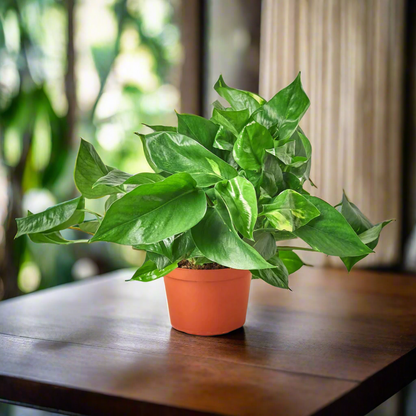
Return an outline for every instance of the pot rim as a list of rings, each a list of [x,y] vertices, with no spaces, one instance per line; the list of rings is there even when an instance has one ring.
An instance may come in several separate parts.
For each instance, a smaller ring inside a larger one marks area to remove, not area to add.
[[[232,280],[244,278],[248,276],[251,276],[251,272],[248,270],[232,269],[233,268],[219,269],[204,270],[192,269],[187,269],[177,268],[163,278],[169,278],[179,280],[197,282],[216,282]]]

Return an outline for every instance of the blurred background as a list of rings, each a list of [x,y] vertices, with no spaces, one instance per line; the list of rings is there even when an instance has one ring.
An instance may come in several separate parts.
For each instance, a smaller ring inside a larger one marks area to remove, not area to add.
[[[104,273],[118,268],[138,266],[143,260],[141,254],[125,247],[100,243],[82,246],[35,245],[25,238],[14,240],[16,229],[14,218],[25,215],[28,209],[35,213],[77,195],[72,176],[80,136],[93,143],[107,165],[132,173],[151,170],[145,160],[140,142],[133,132],[147,130],[140,123],[171,125],[177,123],[174,110],[210,116],[211,104],[217,97],[212,87],[221,73],[229,86],[258,92],[268,99],[292,81],[301,69],[304,87],[311,100],[311,107],[301,124],[311,141],[314,151],[311,177],[319,188],[313,192],[335,205],[340,200],[343,187],[349,196],[375,223],[386,218],[397,218],[396,222],[386,229],[377,250],[361,267],[416,272],[416,129],[414,113],[416,108],[415,2],[410,0],[33,0],[0,0],[0,300]],[[324,256],[308,260],[320,265],[340,266],[336,260]],[[101,211],[103,200],[87,201],[90,209]],[[8,410],[6,414],[25,415],[24,410]]]

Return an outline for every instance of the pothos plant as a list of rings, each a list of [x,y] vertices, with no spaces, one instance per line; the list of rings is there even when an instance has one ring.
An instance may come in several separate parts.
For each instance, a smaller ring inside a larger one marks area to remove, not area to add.
[[[376,248],[381,230],[389,221],[373,225],[344,194],[340,203],[334,207],[317,197],[310,195],[303,187],[307,180],[314,186],[310,178],[312,148],[309,140],[298,124],[311,103],[301,86],[300,73],[293,82],[268,101],[251,92],[230,88],[221,76],[213,88],[231,105],[225,108],[219,101],[214,102],[212,117],[208,119],[192,114],[177,114],[178,126],[148,126],[153,132],[149,134],[136,133],[141,139],[146,159],[154,171],[132,175],[105,165],[91,144],[82,139],[76,162],[75,183],[82,196],[54,206],[40,213],[17,219],[18,231],[16,237],[26,234],[33,242],[56,244],[91,243],[102,241],[131,246],[146,251],[146,261],[135,273],[131,280],[151,281],[166,275],[187,259],[187,267],[209,267],[214,263],[229,268],[250,270],[254,278],[259,278],[274,286],[289,289],[288,276],[305,265],[295,251],[304,250],[321,252],[331,256],[339,256],[349,270]],[[94,219],[85,219],[85,200],[106,197],[105,214],[96,214]],[[72,241],[65,239],[60,231],[68,228],[80,230],[93,238]],[[284,245],[280,242],[299,238],[307,243],[309,248]]]

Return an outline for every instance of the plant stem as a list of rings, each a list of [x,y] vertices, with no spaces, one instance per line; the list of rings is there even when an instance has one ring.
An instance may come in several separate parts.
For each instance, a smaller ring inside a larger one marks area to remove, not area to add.
[[[96,216],[98,218],[102,218],[103,216],[104,215],[95,212],[91,210],[85,208],[80,210],[81,211],[83,211],[91,214]]]
[[[305,251],[318,252],[317,250],[310,248],[295,246],[277,246],[277,249],[283,251],[287,251],[300,250]]]
[[[206,193],[206,198],[209,206],[212,207],[214,206],[213,202],[211,200],[207,194]]]

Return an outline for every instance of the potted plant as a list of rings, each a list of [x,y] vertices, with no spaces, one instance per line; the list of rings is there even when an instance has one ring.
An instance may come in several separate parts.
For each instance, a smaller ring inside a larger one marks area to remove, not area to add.
[[[147,282],[164,277],[172,326],[179,330],[196,335],[215,335],[229,332],[242,326],[245,321],[251,279],[260,279],[276,287],[289,289],[288,276],[305,264],[295,252],[304,249],[341,257],[348,270],[374,250],[381,231],[388,221],[373,225],[344,194],[336,208],[309,193],[302,187],[307,180],[314,186],[309,176],[311,165],[311,144],[298,124],[311,103],[301,86],[300,73],[293,82],[268,101],[253,93],[228,87],[221,76],[213,88],[231,105],[225,108],[218,100],[214,103],[212,116],[209,120],[196,115],[177,114],[178,126],[148,126],[153,132],[149,134],[139,134],[147,161],[154,171],[132,175],[105,165],[91,144],[81,139],[74,177],[81,196],[49,208],[43,212],[17,219],[18,231],[16,237],[26,234],[33,242],[57,244],[90,243],[104,241],[131,246],[135,249],[146,251],[146,262],[136,271],[131,280]],[[94,219],[86,219],[85,199],[107,197],[104,215],[96,214]],[[90,239],[69,241],[59,233],[68,227],[93,235]],[[280,241],[302,239],[310,248],[282,245]]]

